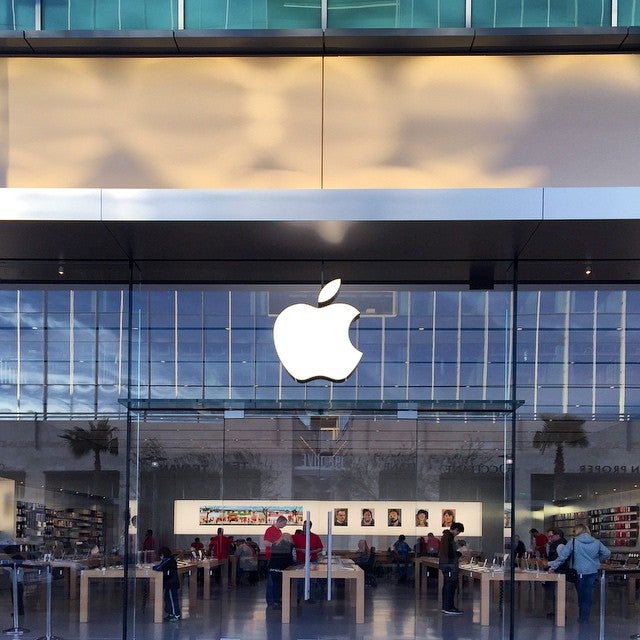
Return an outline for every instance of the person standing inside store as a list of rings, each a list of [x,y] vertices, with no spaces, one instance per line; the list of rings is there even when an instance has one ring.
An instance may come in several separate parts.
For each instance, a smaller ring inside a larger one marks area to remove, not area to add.
[[[212,538],[210,543],[211,556],[219,559],[228,559],[232,540],[229,536],[225,536],[223,528],[217,528],[217,535]]]
[[[272,597],[273,601],[270,606],[276,609],[280,609],[282,605],[282,572],[288,567],[294,564],[293,555],[294,546],[291,534],[282,531],[280,538],[270,546],[271,554],[269,564],[269,572],[271,576],[273,585]]]
[[[160,552],[161,560],[157,565],[153,566],[153,570],[163,572],[163,589],[166,615],[165,620],[172,621],[177,621],[181,619],[179,592],[180,584],[176,560],[168,547],[161,547]]]
[[[589,528],[585,525],[578,524],[573,529],[574,538],[559,551],[557,559],[549,562],[548,567],[549,572],[554,573],[565,561],[577,571],[578,577],[575,587],[577,593],[579,612],[578,622],[584,624],[588,623],[592,602],[593,587],[602,561],[610,556],[611,552],[602,542],[591,536]],[[569,559],[573,553],[573,559]]]
[[[524,543],[517,534],[514,536],[515,544],[515,556],[516,560],[520,560],[526,557],[526,547]]]
[[[272,546],[280,540],[283,534],[282,530],[287,524],[287,518],[284,516],[279,516],[276,520],[274,524],[267,528],[264,535],[265,555],[265,559],[267,563],[266,600],[268,606],[273,606],[275,602],[274,600],[273,581],[271,573],[271,564]]]
[[[533,528],[530,530],[530,534],[532,542],[532,552],[535,558],[546,558],[547,547],[548,539],[545,534],[540,532],[537,529]]]
[[[245,540],[246,544],[250,546],[253,549],[255,557],[257,558],[260,552],[260,550],[259,545],[255,542],[253,541],[251,537],[247,537]]]
[[[432,557],[438,557],[440,549],[440,539],[433,535],[430,531],[427,535],[426,545],[427,549],[427,556]]]
[[[455,607],[454,600],[456,591],[458,586],[459,572],[459,557],[455,537],[464,531],[464,525],[458,522],[454,522],[449,529],[443,531],[442,537],[440,541],[439,560],[439,567],[443,575],[442,600],[442,613],[449,615],[459,615],[463,612]]]
[[[250,584],[254,583],[256,578],[258,563],[257,555],[253,547],[244,540],[241,539],[236,542],[236,549],[234,554],[237,559],[236,581],[237,585],[241,585],[244,574],[246,573]]]
[[[392,547],[392,556],[397,568],[398,578],[399,582],[406,582],[411,550],[410,546],[406,541],[406,537],[404,534],[400,534],[398,538],[394,543]]]
[[[156,543],[151,529],[148,529],[142,544],[143,558],[143,562],[150,562],[150,563],[155,561],[155,553]]]
[[[366,566],[368,564],[371,552],[369,545],[365,539],[360,539],[357,544],[357,549],[356,556],[354,560],[355,563],[362,567]]]
[[[217,529],[217,535],[210,539],[209,548],[210,557],[220,560],[228,560],[230,555],[230,551],[233,543],[232,538],[224,535],[224,531],[221,527]],[[216,575],[220,575],[221,580],[222,582],[222,571],[229,571],[229,567],[222,565],[216,571]],[[228,584],[232,585],[233,581]]]
[[[427,556],[427,542],[425,537],[421,535],[416,541],[414,546],[414,550],[416,557]]]
[[[457,541],[457,551],[459,555],[459,559],[463,564],[471,561],[472,556],[472,552],[466,544],[466,541],[461,539]]]
[[[567,542],[562,529],[553,528],[547,531],[548,544],[547,553],[547,560],[552,561],[557,559],[561,550]],[[545,594],[545,599],[548,603],[549,609],[547,613],[548,618],[555,618],[555,604],[557,583],[554,580],[549,582],[544,582],[543,586]],[[566,563],[558,567],[557,572],[565,571]]]
[[[194,554],[196,558],[201,558],[204,554],[204,545],[201,541],[199,537],[195,537],[194,541],[190,545],[192,553]]]

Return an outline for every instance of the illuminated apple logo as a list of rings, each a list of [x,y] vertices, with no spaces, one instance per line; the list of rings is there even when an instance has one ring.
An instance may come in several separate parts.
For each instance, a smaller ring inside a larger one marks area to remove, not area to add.
[[[318,297],[318,308],[305,304],[295,304],[284,309],[274,323],[274,343],[278,356],[284,367],[295,380],[302,383],[319,377],[336,382],[344,381],[355,369],[364,353],[354,347],[349,338],[349,326],[360,314],[355,307],[344,303],[330,304],[337,295],[341,285],[341,280],[337,279],[330,282],[322,288]]]

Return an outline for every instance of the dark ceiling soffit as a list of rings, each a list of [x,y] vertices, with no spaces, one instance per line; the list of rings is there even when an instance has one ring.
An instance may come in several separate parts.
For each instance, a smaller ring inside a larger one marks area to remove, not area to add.
[[[88,55],[111,56],[142,55],[174,56],[185,55],[294,55],[451,54],[576,53],[627,52],[640,50],[640,27],[593,28],[578,28],[415,29],[356,29],[264,30],[68,31],[0,31],[0,55]]]

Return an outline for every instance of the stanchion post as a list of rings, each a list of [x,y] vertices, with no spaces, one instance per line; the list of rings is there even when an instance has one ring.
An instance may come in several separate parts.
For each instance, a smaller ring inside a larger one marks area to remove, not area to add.
[[[36,639],[39,640],[63,640],[60,637],[52,635],[52,627],[51,623],[52,613],[52,568],[50,564],[46,564],[46,635]]]
[[[306,602],[310,599],[310,525],[309,527],[310,520],[310,512],[306,510],[305,535],[305,555],[304,578],[304,598]]]
[[[605,608],[606,586],[606,573],[603,568],[600,572],[600,595],[599,618],[599,640],[604,640],[605,636],[604,635]]]
[[[327,532],[328,530],[327,551],[327,600],[331,602],[332,596],[332,582],[331,578],[332,558],[332,525],[333,523],[331,510],[328,513],[328,525]]]
[[[14,560],[5,564],[13,567],[12,574],[13,613],[13,627],[4,630],[4,634],[17,636],[29,631],[29,629],[20,626],[19,621],[19,597],[18,576],[18,572],[24,572],[18,561]]]

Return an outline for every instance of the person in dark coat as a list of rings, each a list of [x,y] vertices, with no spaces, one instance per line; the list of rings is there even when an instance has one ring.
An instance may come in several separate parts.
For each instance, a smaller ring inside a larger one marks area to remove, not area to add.
[[[176,621],[181,619],[179,593],[180,583],[176,559],[168,547],[162,547],[160,550],[161,561],[153,567],[154,570],[163,572],[163,589],[166,615],[165,620]]]
[[[547,531],[548,545],[547,557],[548,561],[555,561],[558,557],[559,553],[567,543],[564,533],[562,529],[554,528]],[[557,582],[553,581],[543,583],[543,587],[545,592],[545,600],[548,604],[549,610],[546,616],[551,619],[556,616],[555,606]],[[556,572],[566,572],[565,563],[559,567]]]
[[[295,563],[293,557],[294,545],[292,537],[289,533],[283,533],[280,539],[271,546],[271,556],[269,564],[269,569],[273,582],[273,597],[274,601],[272,607],[278,609],[282,607],[282,571]]]
[[[464,525],[458,522],[454,522],[449,529],[444,530],[441,539],[439,554],[439,567],[443,574],[442,601],[442,613],[449,615],[459,615],[463,612],[456,608],[454,602],[455,593],[458,586],[459,574],[459,556],[455,541],[455,537],[464,531]]]

